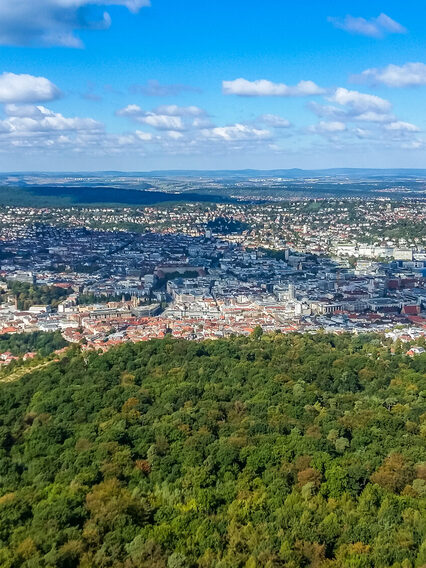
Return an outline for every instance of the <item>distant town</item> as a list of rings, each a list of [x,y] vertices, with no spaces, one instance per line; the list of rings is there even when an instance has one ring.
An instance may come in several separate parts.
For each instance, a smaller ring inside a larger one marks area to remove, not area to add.
[[[47,208],[4,207],[0,209],[0,334],[39,331],[59,331],[69,343],[82,343],[85,349],[106,349],[118,343],[170,336],[196,340],[220,338],[234,334],[249,334],[258,327],[265,331],[298,332],[354,332],[379,331],[394,339],[414,340],[426,334],[426,213],[424,201],[411,199],[394,202],[386,199],[358,200],[321,199],[285,202],[274,204],[178,204],[139,208]]]

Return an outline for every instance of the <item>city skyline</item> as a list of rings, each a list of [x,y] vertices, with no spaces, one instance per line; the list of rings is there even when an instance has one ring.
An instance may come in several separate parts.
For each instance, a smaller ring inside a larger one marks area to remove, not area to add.
[[[426,83],[426,63],[422,57],[423,36],[421,24],[425,8],[409,2],[358,2],[356,8],[349,2],[306,3],[305,8],[267,1],[260,6],[236,0],[230,4],[221,0],[213,6],[201,6],[193,0],[177,5],[166,0],[36,0],[29,7],[26,2],[0,3],[0,41],[2,52],[0,71],[0,171],[41,170],[45,171],[191,169],[375,167],[423,168],[425,112],[421,105]]]

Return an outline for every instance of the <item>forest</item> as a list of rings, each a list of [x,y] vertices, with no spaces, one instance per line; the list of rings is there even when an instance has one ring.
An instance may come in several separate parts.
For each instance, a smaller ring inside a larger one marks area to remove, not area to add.
[[[201,342],[168,339],[121,345],[103,354],[82,351],[80,346],[70,347],[63,359],[0,387],[0,567],[4,568],[239,568],[272,567],[355,568],[418,568],[426,566],[426,354],[411,358],[405,355],[406,346],[388,343],[381,335],[264,334],[258,329],[251,336]]]
[[[15,356],[23,355],[28,352],[36,352],[42,357],[46,357],[54,351],[64,347],[68,344],[62,337],[61,332],[46,332],[37,331],[29,333],[5,334],[0,334],[0,354],[9,351]]]
[[[16,281],[8,281],[8,289],[15,297],[17,301],[17,307],[21,310],[27,310],[34,305],[51,305],[55,307],[70,294],[74,291],[71,289],[65,289],[57,286],[39,285],[34,285],[29,283]]]

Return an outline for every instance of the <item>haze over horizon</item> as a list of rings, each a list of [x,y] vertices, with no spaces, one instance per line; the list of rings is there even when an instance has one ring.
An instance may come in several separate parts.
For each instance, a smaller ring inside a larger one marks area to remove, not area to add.
[[[159,0],[19,0],[12,3],[0,0],[0,44],[2,48],[0,75],[0,172],[48,172],[188,170],[375,168],[424,168],[426,111],[422,103],[426,86],[426,60],[421,56],[425,43],[423,24],[426,7],[412,1],[361,2],[306,2],[304,7],[267,0],[262,3],[218,0],[213,6],[191,0],[181,3]]]

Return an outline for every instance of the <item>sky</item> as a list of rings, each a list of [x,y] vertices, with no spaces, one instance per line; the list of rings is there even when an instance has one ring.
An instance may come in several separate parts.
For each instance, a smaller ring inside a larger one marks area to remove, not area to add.
[[[31,0],[0,0],[0,171],[94,171],[107,170],[140,171],[176,169],[242,169],[360,167],[426,167],[426,35],[424,31],[426,3],[415,0],[319,0],[261,0]]]

